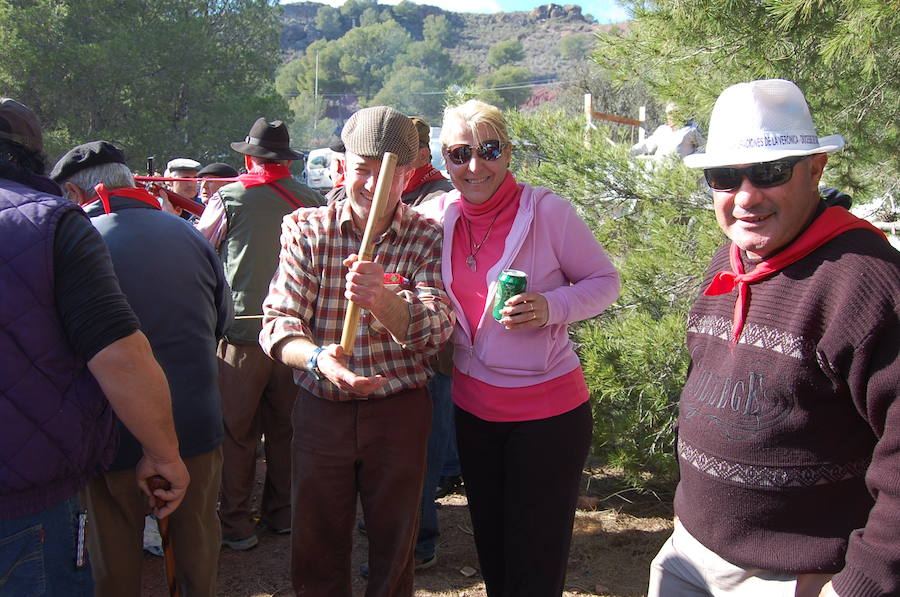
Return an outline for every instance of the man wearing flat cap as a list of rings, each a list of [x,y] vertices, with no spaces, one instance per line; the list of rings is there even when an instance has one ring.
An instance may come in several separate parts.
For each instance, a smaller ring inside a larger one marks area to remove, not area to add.
[[[343,142],[339,138],[328,147],[332,152],[330,158],[329,171],[332,182],[332,189],[325,194],[326,203],[331,203],[332,201],[341,200],[346,198],[345,179],[345,148]]]
[[[201,165],[195,160],[188,158],[174,158],[168,162],[163,175],[168,178],[183,178],[196,179]],[[202,204],[199,195],[199,186],[196,180],[173,180],[165,183],[165,187],[172,192],[192,202]],[[194,223],[198,218],[182,207],[171,204],[167,196],[163,195],[163,209]]]
[[[5,595],[43,594],[88,597],[94,594],[84,543],[85,521],[77,494],[88,481],[108,467],[116,447],[115,415],[136,435],[144,455],[126,483],[137,494],[137,484],[150,496],[147,480],[159,474],[171,483],[171,491],[153,491],[157,515],[168,516],[181,504],[190,478],[180,457],[172,417],[169,388],[138,321],[120,289],[106,245],[80,208],[62,198],[59,186],[44,175],[45,166],[40,125],[31,110],[12,99],[0,98],[0,294],[3,304],[0,320],[0,437],[0,591]]]
[[[419,117],[410,117],[416,129],[418,140],[416,156],[412,165],[413,169],[410,179],[402,194],[402,201],[409,205],[416,206],[436,196],[453,190],[453,184],[437,170],[432,166],[432,155],[430,146],[431,136],[431,128],[425,120]]]
[[[819,138],[802,91],[791,81],[776,79],[735,84],[721,93],[713,109],[706,152],[685,156],[685,165],[702,169],[711,189],[717,221],[730,241],[715,253],[687,322],[687,344],[692,363],[680,399],[677,449],[681,478],[675,493],[675,531],[651,564],[649,596],[677,597],[707,595],[825,597],[869,597],[900,594],[900,321],[900,256],[878,229],[839,206],[828,206],[817,189],[829,154],[845,145],[840,134]]]
[[[296,370],[300,391],[294,412],[292,578],[296,594],[321,597],[351,596],[350,559],[357,498],[362,502],[369,540],[369,596],[408,596],[413,594],[413,553],[432,406],[425,387],[431,373],[427,363],[449,337],[453,323],[452,310],[440,279],[441,230],[400,201],[419,144],[415,127],[406,115],[384,106],[362,109],[349,118],[341,134],[346,150],[346,198],[317,209],[298,210],[283,220],[280,263],[264,306],[265,319],[259,341],[268,354]],[[366,226],[385,151],[398,155],[398,166],[391,179],[384,212],[374,223],[374,258],[365,262],[356,255]],[[362,309],[352,354],[345,354],[339,345],[348,298]]]
[[[291,369],[269,358],[259,346],[263,300],[278,264],[279,236],[282,218],[298,208],[319,206],[324,202],[321,195],[293,179],[287,167],[303,155],[291,149],[287,126],[281,121],[268,122],[260,117],[253,125],[244,141],[231,143],[232,149],[243,154],[247,173],[239,176],[238,181],[222,187],[212,196],[197,226],[216,248],[223,263],[234,301],[235,320],[218,346],[219,377],[226,434],[223,446],[224,459],[219,513],[225,545],[234,550],[248,550],[258,543],[256,518],[251,508],[251,496],[254,488],[257,447],[261,437],[265,436],[266,477],[259,512],[260,524],[278,534],[290,533],[291,520],[290,415],[297,393]]]
[[[231,296],[220,261],[210,245],[189,223],[161,210],[157,199],[142,188],[136,188],[123,151],[107,141],[97,141],[74,147],[59,160],[50,174],[71,201],[81,206],[108,246],[119,282],[168,380],[179,447],[192,481],[181,507],[169,518],[179,583],[184,594],[214,597],[221,538],[216,508],[221,473],[223,430],[217,371],[216,346],[232,316]],[[134,437],[119,423],[120,444],[108,472],[90,480],[84,496],[92,524],[88,526],[88,543],[97,596],[140,594],[142,554],[140,541],[146,508],[132,479],[142,451]]]
[[[188,158],[175,158],[168,162],[164,174],[165,177],[179,178],[197,178],[201,164],[195,160]],[[173,181],[167,184],[171,190],[188,199],[198,201],[198,184],[194,181]]]
[[[197,177],[201,179],[200,188],[200,200],[205,205],[209,202],[210,198],[222,187],[234,181],[229,179],[236,179],[239,174],[237,170],[228,164],[220,162],[216,162],[208,165],[199,170]]]

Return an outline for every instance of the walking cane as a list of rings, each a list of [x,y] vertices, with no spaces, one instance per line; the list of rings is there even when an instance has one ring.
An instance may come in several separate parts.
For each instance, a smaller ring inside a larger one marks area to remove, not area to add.
[[[398,159],[397,155],[386,151],[384,155],[365,229],[358,254],[361,261],[371,261],[374,243],[374,228],[380,217],[389,194],[394,172]],[[350,300],[344,321],[341,340],[341,345],[345,354],[351,356],[360,316],[360,306]]]
[[[180,593],[177,585],[176,578],[174,554],[169,535],[169,516],[157,519],[160,537],[164,554],[164,565],[169,593],[170,597],[180,597]],[[151,493],[157,489],[167,490],[171,488],[171,484],[162,477],[157,475],[147,480]]]

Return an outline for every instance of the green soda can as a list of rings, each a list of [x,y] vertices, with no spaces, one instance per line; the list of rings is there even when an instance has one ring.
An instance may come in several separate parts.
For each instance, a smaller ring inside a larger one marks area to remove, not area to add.
[[[493,316],[497,321],[503,318],[499,311],[505,306],[505,302],[510,298],[525,291],[527,286],[527,274],[521,271],[512,269],[507,269],[502,271],[498,279],[493,308]]]

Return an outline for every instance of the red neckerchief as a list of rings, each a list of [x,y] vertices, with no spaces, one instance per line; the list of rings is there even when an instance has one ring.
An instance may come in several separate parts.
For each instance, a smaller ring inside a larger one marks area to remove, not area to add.
[[[415,169],[411,178],[402,193],[408,193],[416,189],[427,182],[444,179],[443,175],[430,164],[427,164],[419,168]]]
[[[98,197],[84,204],[84,206],[90,205],[98,200],[102,202],[103,207],[106,214],[111,214],[110,196],[124,197],[134,199],[147,204],[156,209],[161,210],[160,202],[144,188],[130,187],[119,188],[111,190],[107,190],[104,184],[100,182],[94,189]]]
[[[866,221],[856,217],[842,207],[835,206],[826,209],[800,236],[787,247],[769,259],[759,262],[753,272],[745,275],[738,245],[732,243],[729,254],[732,271],[727,270],[717,273],[703,295],[712,296],[730,293],[737,287],[738,293],[733,316],[733,342],[737,343],[740,337],[748,310],[750,297],[749,284],[762,280],[806,256],[814,250],[846,231],[859,228],[868,229],[887,239],[883,232]]]
[[[247,188],[271,183],[283,178],[291,176],[289,169],[281,164],[268,163],[264,164],[254,164],[249,160],[249,156],[246,156],[245,163],[248,169],[248,173],[239,175],[238,180]]]
[[[245,164],[250,172],[239,175],[238,180],[245,188],[250,188],[255,186],[268,185],[274,190],[295,209],[304,207],[303,203],[275,181],[291,176],[289,169],[285,166],[278,164],[271,163],[261,164],[255,164],[251,161],[249,156],[245,156]]]

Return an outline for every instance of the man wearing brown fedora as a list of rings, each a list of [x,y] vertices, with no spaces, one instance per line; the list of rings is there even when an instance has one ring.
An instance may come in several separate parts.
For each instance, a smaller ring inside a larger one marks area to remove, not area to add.
[[[264,306],[265,318],[260,340],[267,354],[297,370],[299,401],[294,410],[292,580],[296,594],[312,597],[351,597],[350,560],[357,499],[361,501],[369,537],[369,597],[410,597],[413,592],[413,554],[432,406],[425,387],[430,374],[427,362],[450,336],[454,317],[440,277],[441,230],[401,202],[401,194],[408,181],[418,142],[415,127],[407,116],[382,105],[357,111],[345,124],[341,136],[345,146],[347,198],[321,208],[296,211],[283,221],[281,261]],[[356,256],[367,221],[385,152],[398,156],[383,214],[374,222],[374,257],[368,262]],[[345,354],[340,344],[348,297],[362,308],[352,354]]]
[[[730,241],[715,253],[687,323],[687,344],[692,362],[680,400],[677,450],[681,474],[675,497],[675,531],[651,564],[649,597],[789,595],[799,597],[900,595],[900,396],[900,256],[878,229],[839,206],[828,207],[817,190],[828,155],[845,144],[839,134],[819,138],[804,96],[793,82],[777,79],[735,84],[721,93],[713,109],[706,152],[685,156],[686,165],[702,169],[712,190],[717,221]]]
[[[297,391],[290,368],[269,358],[259,346],[262,306],[272,275],[278,264],[279,240],[282,218],[297,209],[322,205],[322,196],[290,177],[288,166],[303,155],[291,149],[287,126],[281,121],[268,122],[260,117],[253,125],[244,141],[230,143],[233,150],[244,154],[247,173],[239,176],[239,181],[220,188],[209,201],[198,227],[217,249],[232,291],[235,319],[218,347],[219,375],[225,431],[221,496],[219,511],[224,545],[236,550],[250,549],[257,544],[256,525],[250,503],[254,485],[257,448],[261,435],[265,436],[266,475],[259,515],[261,524],[276,533],[290,533],[291,503],[290,443],[292,435],[290,417]]]

